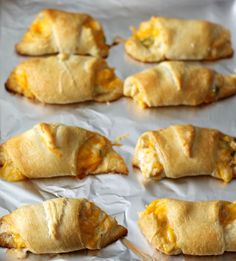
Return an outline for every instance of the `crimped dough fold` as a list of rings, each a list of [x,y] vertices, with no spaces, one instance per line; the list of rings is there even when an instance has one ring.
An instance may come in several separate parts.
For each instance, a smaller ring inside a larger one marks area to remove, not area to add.
[[[223,75],[209,68],[191,64],[184,62],[178,62],[170,61],[168,62],[163,62],[158,65],[128,77],[124,83],[124,95],[133,98],[142,108],[149,107],[170,106],[185,105],[196,106],[198,105],[211,103],[223,98],[230,96],[236,93],[236,75],[228,75],[230,76]]]
[[[47,200],[40,204],[34,204],[21,207],[9,214],[2,217],[0,225],[0,245],[7,248],[24,249],[36,254],[53,253],[61,253],[74,251],[84,249],[100,249],[127,234],[127,229],[118,224],[116,220],[108,215],[94,204],[85,199],[56,198],[58,199]]]
[[[54,124],[40,123],[33,128],[21,134],[10,139],[0,146],[0,176],[9,181],[16,181],[24,179],[45,178],[61,176],[75,176],[82,178],[90,174],[110,173],[108,172],[127,174],[128,170],[122,157],[112,149],[112,143],[105,137],[97,133],[86,130],[79,127],[69,126],[61,124]]]

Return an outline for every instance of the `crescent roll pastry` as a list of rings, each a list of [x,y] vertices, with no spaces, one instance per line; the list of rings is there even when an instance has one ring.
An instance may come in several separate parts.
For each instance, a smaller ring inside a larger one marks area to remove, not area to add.
[[[177,105],[188,105],[195,106],[197,105],[211,103],[218,100],[236,93],[236,75],[228,75],[230,76],[223,75],[209,68],[191,64],[184,62],[173,61],[171,62],[163,62],[158,65],[128,77],[124,83],[124,95],[132,97],[141,107],[176,106]]]
[[[7,90],[20,94],[43,103],[56,104],[66,104],[94,100],[92,101],[103,102],[112,101],[120,98],[123,94],[123,83],[115,74],[113,69],[108,66],[105,60],[99,58],[93,57],[73,55],[68,56],[61,54],[60,55],[43,58],[35,58],[24,61],[17,66],[10,75],[5,85]]]
[[[90,174],[96,174],[113,172],[114,173],[128,174],[128,170],[122,157],[112,149],[112,143],[105,137],[95,132],[89,131],[78,127],[55,124],[40,123],[22,134],[14,137],[10,139],[0,146],[0,176],[6,180],[11,181],[17,181],[27,179],[56,177],[59,176],[74,176],[82,178]]]
[[[36,254],[55,253],[62,253],[75,251],[83,249],[100,249],[122,237],[127,234],[127,229],[117,223],[115,219],[111,217],[91,202],[85,199],[57,198],[56,199],[48,200],[40,204],[34,204],[21,207],[7,215],[3,216],[0,220],[0,246],[9,248],[26,250]]]
[[[100,23],[89,15],[88,14],[67,12],[58,10],[49,9],[41,11],[33,22],[30,27],[21,40],[16,46],[16,51],[20,54],[34,56],[59,53],[90,55],[100,57],[106,57],[108,54],[109,48],[107,44],[106,46],[104,33]]]
[[[155,248],[164,253],[170,255],[176,255],[181,253],[189,255],[220,255],[227,251],[236,252],[236,202],[220,201],[204,201],[192,202],[165,198],[153,201],[140,215],[138,222],[140,229],[148,240]]]
[[[133,35],[125,42],[125,49],[128,54],[135,59],[144,62],[158,62],[166,59],[171,60],[214,60],[230,56],[234,53],[231,45],[230,34],[229,30],[220,25],[202,20],[191,20],[177,19],[162,17],[151,17],[150,21],[141,22],[139,29],[133,29]]]
[[[192,125],[173,125],[167,128],[146,132],[139,137],[135,150],[133,160],[133,165],[141,169],[143,176],[148,179],[161,179],[165,177],[177,179],[178,178],[188,176],[209,175],[227,182],[236,176],[236,139],[217,130],[213,129],[197,127]]]

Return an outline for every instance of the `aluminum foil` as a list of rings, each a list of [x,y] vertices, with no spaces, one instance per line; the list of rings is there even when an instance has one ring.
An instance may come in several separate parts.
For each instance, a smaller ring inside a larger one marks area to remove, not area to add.
[[[131,159],[137,139],[141,133],[148,130],[166,127],[172,124],[189,123],[208,127],[217,128],[229,134],[236,136],[236,122],[235,117],[236,97],[232,97],[210,105],[196,108],[187,107],[157,108],[142,110],[130,99],[124,98],[109,104],[86,103],[73,105],[57,106],[37,104],[19,96],[10,94],[4,90],[4,83],[13,67],[25,58],[17,55],[14,50],[14,45],[21,37],[37,13],[43,8],[54,8],[71,11],[86,12],[100,20],[104,27],[108,42],[111,43],[116,36],[127,38],[130,34],[130,26],[137,26],[142,20],[147,20],[153,15],[159,15],[172,17],[205,19],[222,24],[231,30],[234,49],[236,50],[236,32],[235,28],[236,6],[236,1],[203,0],[199,1],[189,0],[151,0],[147,1],[123,0],[79,0],[52,0],[48,1],[30,0],[7,1],[1,0],[0,5],[0,122],[0,143],[13,136],[31,128],[35,124],[39,122],[56,122],[84,127],[90,130],[97,131],[113,140],[118,136],[129,133],[128,137],[123,140],[123,146],[116,149],[124,157],[129,167],[129,176],[125,176],[112,174],[88,177],[81,181],[70,178],[57,178],[11,183],[0,180],[0,215],[4,215],[25,204],[40,202],[47,199],[58,197],[85,197],[94,202],[128,228],[129,232],[127,237],[137,248],[148,256],[148,260],[167,260],[174,261],[191,260],[236,260],[236,254],[228,253],[219,257],[191,257],[185,256],[171,257],[160,254],[151,247],[139,230],[137,226],[138,213],[144,209],[145,205],[157,198],[168,197],[191,200],[208,200],[213,199],[236,200],[235,190],[236,180],[227,185],[218,180],[208,177],[184,178],[177,180],[165,180],[143,184],[140,178],[140,172],[132,168]],[[49,260],[59,261],[66,260],[70,261],[79,260],[142,260],[120,241],[113,244],[100,251],[79,251],[74,253],[50,256],[46,255],[41,256],[29,255],[28,260],[36,261]],[[115,68],[118,75],[123,79],[132,74],[151,66],[134,61],[124,53],[123,44],[111,48],[108,63]],[[236,73],[236,57],[212,63],[204,64],[225,73]],[[0,260],[6,260],[5,249],[0,249]]]

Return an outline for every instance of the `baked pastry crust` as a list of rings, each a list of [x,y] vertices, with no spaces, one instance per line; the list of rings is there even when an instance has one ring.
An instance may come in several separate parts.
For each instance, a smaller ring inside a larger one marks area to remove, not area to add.
[[[0,146],[0,176],[9,181],[16,181],[25,179],[44,178],[63,176],[74,176],[79,178],[83,178],[87,175],[91,174],[110,173],[108,172],[117,173],[128,174],[128,170],[122,157],[112,149],[112,143],[105,137],[95,132],[89,131],[80,127],[68,126],[61,124],[55,124],[39,123],[31,129],[23,133],[8,140]]]
[[[109,48],[107,44],[106,46],[104,33],[100,23],[89,15],[82,13],[74,13],[51,9],[47,9],[40,12],[20,41],[20,42],[16,44],[16,51],[20,54],[24,55],[35,56],[60,53],[73,54],[90,55],[98,57],[106,57],[108,54]]]
[[[33,58],[22,62],[12,71],[5,85],[7,90],[20,94],[43,103],[56,104],[66,104],[87,101],[107,102],[115,100],[119,98],[123,95],[123,82],[115,75],[114,70],[115,69],[109,68],[105,60],[95,57],[72,55],[68,56],[61,54],[60,55],[43,58]]]
[[[155,248],[164,253],[170,255],[176,255],[181,253],[191,255],[220,255],[224,253],[224,251],[236,251],[236,202],[231,202],[218,200],[214,201],[199,201],[195,202],[164,198],[165,199],[159,199],[151,203],[140,215],[138,222],[140,229],[148,240]]]
[[[116,220],[108,215],[94,204],[85,199],[57,198],[56,199],[48,200],[40,204],[34,204],[21,207],[7,215],[3,216],[0,220],[0,245],[3,247],[19,249],[23,249],[36,254],[53,253],[61,253],[70,252],[83,249],[100,249],[122,237],[127,234],[127,229],[118,224]]]
[[[164,17],[152,17],[149,21],[142,22],[138,30],[133,29],[133,34],[125,43],[125,49],[128,54],[135,59],[144,62],[159,62],[165,60],[214,60],[230,56],[234,53],[231,45],[230,34],[229,30],[220,25],[210,22],[202,20],[192,20],[176,19]]]
[[[191,125],[173,125],[167,128],[146,132],[139,137],[135,150],[133,160],[133,165],[141,169],[143,176],[148,179],[161,179],[165,177],[174,179],[187,176],[209,175],[227,182],[231,181],[235,177],[236,151],[236,143],[234,138],[215,129],[203,128]]]
[[[186,105],[195,106],[203,104],[207,104],[232,95],[236,93],[236,75],[228,75],[230,76],[223,75],[209,68],[191,64],[186,62],[172,61],[167,62],[163,62],[158,65],[128,77],[124,83],[124,95],[132,97],[141,107],[150,107],[167,106]]]

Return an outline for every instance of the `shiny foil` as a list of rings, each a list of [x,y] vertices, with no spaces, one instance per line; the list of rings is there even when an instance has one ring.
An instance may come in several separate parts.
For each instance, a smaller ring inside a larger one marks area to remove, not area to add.
[[[112,43],[115,37],[127,38],[130,34],[130,26],[137,26],[142,20],[147,20],[153,15],[159,15],[172,17],[206,19],[223,25],[231,30],[233,46],[236,51],[236,1],[212,0],[151,0],[147,1],[123,0],[57,0],[44,1],[36,0],[29,0],[7,1],[1,0],[0,5],[0,138],[1,143],[15,135],[30,129],[35,124],[41,122],[55,122],[84,127],[90,130],[97,131],[112,140],[121,135],[126,134],[126,138],[122,140],[123,146],[115,148],[124,157],[129,168],[129,176],[124,176],[115,174],[99,175],[79,180],[72,178],[57,178],[11,183],[0,180],[0,216],[4,215],[25,204],[41,202],[45,200],[57,197],[84,197],[91,200],[108,213],[117,218],[118,222],[128,228],[129,232],[127,238],[132,243],[146,256],[147,260],[169,261],[196,260],[236,260],[236,254],[229,253],[218,257],[205,257],[201,258],[185,256],[170,257],[159,253],[151,247],[139,230],[137,225],[138,213],[144,209],[145,205],[157,198],[168,197],[191,200],[209,200],[213,199],[236,200],[236,180],[227,185],[220,181],[209,177],[201,177],[183,178],[176,180],[165,179],[158,182],[143,183],[139,171],[132,168],[131,163],[132,156],[137,139],[145,131],[169,126],[171,124],[178,124],[187,123],[219,129],[226,133],[236,136],[236,96],[218,102],[210,105],[198,107],[178,107],[143,109],[139,108],[131,99],[125,98],[106,104],[100,104],[93,102],[63,106],[43,105],[5,91],[4,84],[10,72],[18,63],[27,58],[18,56],[15,52],[14,47],[38,12],[45,8],[53,8],[77,12],[86,12],[98,19],[103,24],[108,43]],[[60,261],[91,260],[108,260],[125,261],[142,259],[125,246],[122,241],[118,241],[99,251],[80,251],[68,254],[35,256],[31,254],[27,260],[37,261],[48,260]],[[108,60],[109,65],[115,68],[118,75],[123,79],[152,65],[139,63],[128,57],[124,52],[123,43],[111,48]],[[236,73],[236,55],[232,58],[204,64],[224,73]],[[6,249],[0,249],[0,260],[6,260]]]

